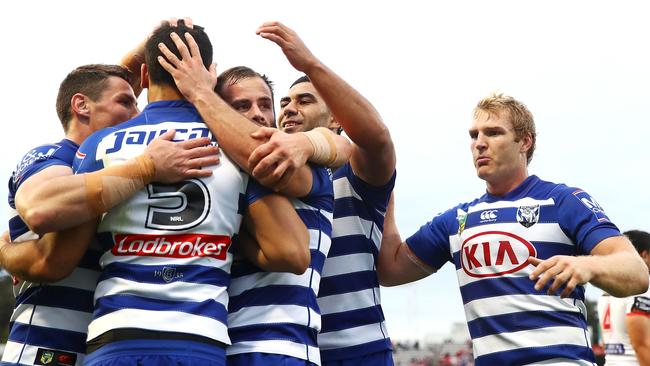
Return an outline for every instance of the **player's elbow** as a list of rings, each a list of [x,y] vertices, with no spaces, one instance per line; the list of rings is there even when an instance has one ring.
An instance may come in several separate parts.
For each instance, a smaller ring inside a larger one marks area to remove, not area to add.
[[[309,266],[311,260],[311,256],[309,248],[309,236],[305,232],[305,235],[298,235],[292,239],[290,245],[287,245],[281,254],[275,259],[277,267],[281,268],[283,272],[288,272],[299,275],[305,272]]]
[[[377,274],[380,285],[386,287],[392,287],[400,285],[405,282],[399,280],[399,278],[389,271],[385,270],[385,266],[378,265],[377,270]]]
[[[621,281],[618,287],[608,291],[612,296],[619,297],[626,297],[645,293],[648,289],[649,285],[648,268],[642,259],[635,253],[630,260],[624,267],[628,273],[628,277],[626,281]]]
[[[31,207],[23,209],[19,209],[20,216],[31,231],[37,234],[42,235],[48,232],[53,231],[50,225],[54,218],[55,214],[49,210],[45,209],[41,206],[37,205],[32,205]]]

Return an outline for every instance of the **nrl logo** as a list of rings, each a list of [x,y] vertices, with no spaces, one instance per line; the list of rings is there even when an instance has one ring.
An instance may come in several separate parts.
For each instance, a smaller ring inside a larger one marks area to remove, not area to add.
[[[460,235],[465,228],[465,226],[468,214],[464,211],[460,209],[457,209],[457,218],[459,226],[457,234]]]
[[[42,364],[48,364],[53,361],[54,353],[49,351],[44,351],[41,355],[40,360]]]
[[[538,222],[539,218],[539,205],[535,205],[533,206],[520,206],[516,213],[516,218],[519,223],[523,226],[527,228],[531,227]]]

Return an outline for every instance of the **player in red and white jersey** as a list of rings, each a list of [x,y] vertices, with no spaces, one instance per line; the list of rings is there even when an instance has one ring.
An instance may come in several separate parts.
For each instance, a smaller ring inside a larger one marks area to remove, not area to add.
[[[643,294],[622,298],[613,297],[605,292],[598,300],[599,323],[606,354],[606,364],[614,366],[632,366],[640,365],[645,366],[650,365],[650,290]],[[646,232],[637,230],[631,230],[624,233],[630,240],[650,270],[650,234]]]

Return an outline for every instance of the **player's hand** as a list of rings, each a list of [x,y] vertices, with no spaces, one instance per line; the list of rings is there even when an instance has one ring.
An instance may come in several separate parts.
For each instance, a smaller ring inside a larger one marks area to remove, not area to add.
[[[188,17],[183,17],[185,18],[180,19],[184,24],[187,28],[193,29],[193,22],[192,18]],[[178,27],[179,19],[175,17],[171,17],[167,22],[172,27]],[[164,24],[165,22],[166,21],[161,22]]]
[[[248,161],[249,167],[253,176],[264,185],[273,187],[277,190],[284,188],[297,169],[304,165],[313,152],[313,147],[307,137],[300,133],[292,134],[288,134],[279,130],[274,128],[263,127],[250,135],[254,138],[267,141],[267,142],[257,147],[251,154]]]
[[[171,141],[175,134],[175,130],[170,130],[153,140],[147,147],[144,152],[150,156],[155,166],[155,174],[152,180],[157,182],[166,183],[172,183],[181,181],[190,178],[208,177],[212,174],[212,170],[202,168],[208,166],[219,164],[218,147],[211,145],[211,140],[206,137],[196,138],[179,142],[175,142]]]
[[[319,63],[318,59],[310,51],[299,37],[296,32],[283,24],[276,21],[266,22],[256,30],[256,34],[275,43],[280,47],[290,63],[297,70],[308,74],[312,67]]]
[[[202,93],[214,93],[214,89],[217,79],[216,64],[211,64],[209,69],[205,68],[197,43],[189,33],[185,33],[184,36],[189,46],[186,46],[178,34],[172,33],[171,38],[178,49],[181,56],[181,60],[162,43],[159,44],[159,48],[164,56],[159,56],[158,61],[165,70],[171,74],[175,81],[177,87],[182,94],[191,102],[195,101],[198,96]]]
[[[530,280],[536,281],[534,288],[538,291],[544,288],[550,283],[547,293],[553,296],[563,285],[567,285],[559,296],[563,298],[567,297],[573,292],[577,285],[585,284],[591,280],[593,276],[592,264],[589,256],[566,256],[558,255],[545,260],[541,260],[534,257],[529,257],[529,263],[533,264],[536,268],[529,276]]]

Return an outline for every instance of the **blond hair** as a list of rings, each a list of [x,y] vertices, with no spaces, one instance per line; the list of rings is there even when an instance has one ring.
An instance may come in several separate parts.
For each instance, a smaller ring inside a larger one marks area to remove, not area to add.
[[[477,118],[480,112],[485,112],[491,115],[505,117],[504,111],[511,121],[517,142],[527,135],[531,135],[532,143],[530,148],[527,152],[527,163],[529,164],[532,158],[536,145],[536,128],[532,114],[524,104],[510,96],[497,92],[492,92],[489,96],[485,97],[478,102],[474,110],[474,118]]]

